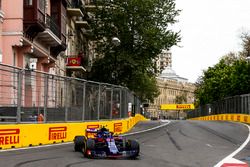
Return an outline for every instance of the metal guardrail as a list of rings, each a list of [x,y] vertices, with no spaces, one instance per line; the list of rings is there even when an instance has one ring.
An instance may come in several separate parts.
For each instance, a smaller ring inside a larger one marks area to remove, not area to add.
[[[30,122],[36,122],[39,116],[43,116],[42,122],[66,122],[75,121],[100,120],[119,119],[128,117],[128,113],[131,109],[128,104],[133,104],[136,113],[140,113],[140,102],[136,96],[126,88],[124,87],[102,83],[94,82],[81,79],[59,76],[31,70],[22,69],[2,64],[0,66],[0,123],[4,123],[15,122],[19,123]]]
[[[202,106],[201,106],[195,110],[191,111],[188,112],[187,115],[188,118],[193,118],[197,117],[213,115],[222,114],[228,114],[232,113],[243,114],[250,114],[250,94],[246,94],[242,95],[239,95],[231,97],[228,97],[222,100],[209,104]]]

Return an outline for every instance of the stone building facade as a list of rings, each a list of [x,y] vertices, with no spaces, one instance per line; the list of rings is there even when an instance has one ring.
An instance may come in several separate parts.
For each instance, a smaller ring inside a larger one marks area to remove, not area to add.
[[[160,105],[163,104],[175,104],[176,102],[176,97],[179,96],[185,96],[186,100],[186,102],[182,102],[187,104],[194,103],[194,96],[195,86],[193,83],[187,82],[189,81],[185,78],[178,76],[171,67],[166,67],[157,79],[157,83],[159,88],[160,94],[156,99],[155,97],[154,103],[150,103],[147,111],[149,112],[151,117],[156,118],[162,117],[167,118],[174,119],[178,119],[177,117],[181,118],[185,118],[186,117],[186,113],[182,111],[161,111],[160,109]]]
[[[23,102],[25,106],[38,106],[42,105],[40,95],[43,96],[44,92],[48,92],[44,88],[46,84],[51,85],[56,91],[47,95],[53,97],[63,96],[66,92],[63,84],[54,82],[46,82],[44,75],[38,75],[31,73],[35,71],[42,74],[47,73],[56,75],[73,77],[84,78],[92,60],[94,55],[93,51],[94,47],[93,41],[89,40],[89,35],[91,28],[89,23],[92,18],[89,15],[95,6],[94,1],[86,0],[15,0],[15,2],[11,0],[0,0],[0,64],[17,69],[22,72],[23,82]],[[4,76],[0,76],[0,98],[5,97],[5,103],[10,103],[8,99],[15,100],[15,87],[4,84],[5,80],[15,84],[17,75],[13,76],[8,75]],[[72,89],[71,93],[73,97],[77,97]],[[3,94],[3,91],[10,92],[7,94]]]

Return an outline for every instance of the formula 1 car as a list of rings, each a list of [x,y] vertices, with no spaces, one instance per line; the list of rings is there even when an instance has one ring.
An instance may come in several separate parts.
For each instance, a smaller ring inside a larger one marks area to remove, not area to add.
[[[75,136],[74,141],[74,147],[75,151],[78,151],[83,153],[85,157],[90,158],[106,158],[104,157],[113,158],[135,158],[139,156],[140,148],[139,144],[137,141],[133,140],[128,140],[121,136],[112,135],[114,134],[104,127],[100,128],[102,129],[87,129],[86,132],[85,136]]]

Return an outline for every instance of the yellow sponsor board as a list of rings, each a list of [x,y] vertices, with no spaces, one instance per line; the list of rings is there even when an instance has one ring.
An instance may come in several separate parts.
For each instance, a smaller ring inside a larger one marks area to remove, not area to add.
[[[194,109],[194,104],[162,104],[160,107],[161,110],[183,110]]]
[[[205,116],[201,117],[191,118],[191,120],[210,120],[215,121],[213,120],[220,121],[230,121],[241,122],[250,124],[250,115],[246,114],[221,114],[217,115]]]
[[[76,135],[85,135],[86,128],[99,128],[103,126],[107,127],[110,131],[116,133],[114,134],[119,134],[124,133],[131,129],[137,122],[148,120],[140,114],[136,114],[135,117],[131,117],[126,119],[107,121],[86,122],[72,123],[64,123],[42,124],[5,124],[0,126],[0,150],[5,149],[25,147],[57,143],[68,142],[72,141]]]

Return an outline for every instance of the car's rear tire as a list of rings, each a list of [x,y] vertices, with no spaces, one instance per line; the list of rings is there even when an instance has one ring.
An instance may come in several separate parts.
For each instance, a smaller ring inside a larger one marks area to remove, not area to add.
[[[85,144],[86,140],[85,136],[75,136],[74,141],[75,146],[74,144],[74,149],[76,152],[80,152],[83,151],[84,153],[85,148]]]
[[[95,149],[95,140],[91,139],[87,139],[86,144],[86,148],[84,154],[85,157],[91,158],[94,156],[91,154],[89,154],[89,151],[91,153],[91,151]]]

